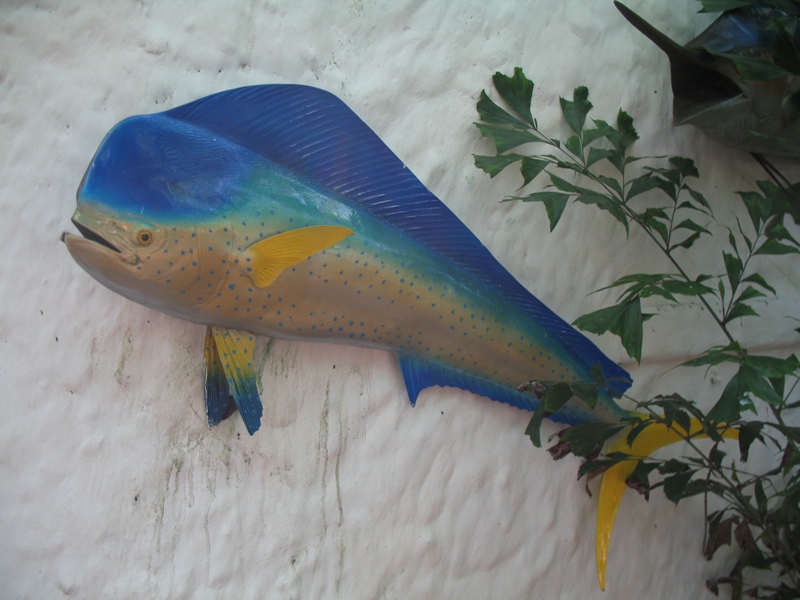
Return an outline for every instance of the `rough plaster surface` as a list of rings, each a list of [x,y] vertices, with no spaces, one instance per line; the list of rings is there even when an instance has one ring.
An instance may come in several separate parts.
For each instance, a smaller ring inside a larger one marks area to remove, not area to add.
[[[649,503],[626,495],[611,549],[606,595],[597,589],[593,556],[595,502],[575,479],[577,461],[553,462],[523,436],[528,414],[457,390],[427,390],[411,410],[393,356],[380,352],[325,345],[260,340],[265,407],[262,429],[251,439],[237,416],[210,430],[205,424],[202,394],[202,328],[136,306],[101,287],[73,263],[58,237],[69,225],[79,179],[106,131],[123,117],[166,109],[222,89],[266,82],[294,82],[319,86],[340,95],[530,290],[568,320],[603,305],[609,295],[586,295],[624,272],[665,267],[637,233],[624,245],[616,224],[587,210],[569,209],[555,235],[549,235],[543,208],[496,202],[519,185],[516,175],[490,179],[472,166],[471,154],[491,152],[472,125],[475,101],[494,71],[521,65],[536,83],[535,108],[540,124],[555,135],[562,130],[557,98],[586,83],[599,118],[612,119],[621,105],[635,116],[641,139],[637,154],[678,153],[695,157],[704,176],[698,187],[712,198],[718,215],[731,223],[737,209],[731,191],[750,188],[760,172],[746,157],[716,146],[691,129],[672,129],[666,59],[625,23],[608,0],[514,1],[354,0],[350,2],[296,1],[7,2],[0,5],[0,206],[0,376],[4,414],[0,426],[0,589],[6,598],[388,598],[710,598],[703,580],[728,568],[724,554],[708,564],[700,556],[702,506],[700,500],[674,507],[656,493]],[[665,317],[651,321],[642,367],[631,366],[637,395],[669,390],[716,395],[721,391],[718,376],[667,370],[683,357],[721,340],[714,329],[678,308],[660,307]],[[679,40],[690,39],[710,21],[694,0],[628,2]],[[777,260],[772,271],[788,312],[798,304],[798,269]],[[753,331],[763,347],[780,347],[791,337]],[[613,359],[625,357],[613,338],[597,341]]]

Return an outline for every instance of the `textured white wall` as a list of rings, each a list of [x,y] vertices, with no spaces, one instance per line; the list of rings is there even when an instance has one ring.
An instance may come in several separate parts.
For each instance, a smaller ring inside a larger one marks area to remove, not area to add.
[[[202,328],[141,308],[104,289],[73,263],[59,237],[74,209],[74,191],[104,133],[123,117],[166,109],[223,89],[258,83],[290,82],[317,85],[342,97],[530,290],[568,320],[602,305],[609,296],[587,294],[625,271],[665,267],[636,233],[625,246],[613,221],[572,207],[553,236],[541,208],[496,202],[519,183],[505,175],[492,182],[472,166],[471,154],[491,152],[474,127],[476,98],[494,71],[522,66],[537,85],[535,101],[540,124],[556,135],[561,129],[557,97],[588,84],[597,117],[612,120],[621,105],[634,115],[642,139],[635,147],[638,154],[679,153],[695,157],[704,176],[700,185],[723,218],[733,218],[733,190],[750,188],[760,172],[746,157],[713,145],[694,130],[671,128],[667,60],[623,21],[609,0],[515,1],[368,0],[71,2],[6,0],[0,7],[0,245],[0,441],[0,587],[7,598],[571,598],[710,598],[703,581],[727,568],[724,555],[709,564],[700,558],[702,502],[687,502],[676,509],[656,493],[650,503],[626,495],[611,550],[607,595],[598,591],[594,570],[594,501],[575,480],[577,460],[554,463],[523,436],[528,414],[455,390],[428,389],[412,411],[393,357],[379,351],[261,340],[265,410],[261,431],[250,439],[237,415],[210,431],[205,423],[202,392]],[[687,394],[721,391],[712,374],[664,372],[682,356],[722,340],[698,318],[688,323],[699,341],[678,329],[686,312],[664,307],[665,319],[653,321],[642,368],[630,364],[639,394],[677,389]],[[680,40],[692,38],[710,19],[693,0],[666,3],[632,0],[628,3]],[[788,307],[798,305],[798,273],[784,266],[775,276]],[[597,342],[612,358],[624,358],[613,338]]]

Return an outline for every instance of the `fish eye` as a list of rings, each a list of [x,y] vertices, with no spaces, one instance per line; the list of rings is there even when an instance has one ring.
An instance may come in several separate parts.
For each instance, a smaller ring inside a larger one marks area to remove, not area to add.
[[[153,239],[153,234],[150,230],[142,229],[137,231],[135,235],[136,240],[141,246],[146,246],[152,243]]]

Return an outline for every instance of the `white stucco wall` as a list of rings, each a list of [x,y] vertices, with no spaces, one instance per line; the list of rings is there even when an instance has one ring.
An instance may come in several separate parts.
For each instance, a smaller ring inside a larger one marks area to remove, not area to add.
[[[734,192],[764,175],[748,158],[712,144],[691,128],[671,128],[667,60],[623,20],[609,0],[513,1],[366,0],[73,2],[5,0],[0,7],[0,407],[0,595],[6,598],[710,598],[703,581],[729,568],[723,555],[710,564],[701,558],[702,503],[698,499],[675,508],[656,492],[650,502],[626,495],[612,543],[606,594],[598,590],[594,567],[594,503],[576,479],[577,460],[555,463],[523,435],[529,414],[455,390],[428,389],[411,410],[394,358],[386,353],[325,345],[260,340],[265,406],[262,429],[251,439],[237,415],[212,430],[205,423],[202,387],[203,328],[132,304],[97,284],[72,261],[58,236],[71,226],[75,190],[104,133],[125,116],[160,111],[224,89],[252,84],[289,82],[317,85],[341,96],[531,291],[567,320],[601,306],[610,296],[586,295],[624,272],[666,267],[638,234],[625,246],[613,221],[572,206],[552,236],[542,207],[496,203],[519,184],[518,176],[487,177],[473,167],[471,154],[492,151],[472,125],[479,91],[491,87],[491,74],[521,65],[536,83],[535,108],[541,126],[557,135],[561,128],[558,98],[582,83],[590,87],[596,117],[612,120],[621,105],[634,116],[641,137],[636,154],[683,154],[695,158],[704,177],[699,184],[724,220],[733,218]],[[638,395],[670,390],[718,395],[722,386],[711,374],[666,370],[682,357],[723,340],[698,317],[688,321],[680,309],[665,308],[666,318],[652,321],[641,368],[629,363]],[[678,40],[690,39],[710,21],[694,0],[628,2]],[[774,274],[788,311],[798,303],[798,270],[785,263]],[[597,341],[610,357],[625,357],[615,339]],[[760,343],[782,345],[792,338],[757,333]]]

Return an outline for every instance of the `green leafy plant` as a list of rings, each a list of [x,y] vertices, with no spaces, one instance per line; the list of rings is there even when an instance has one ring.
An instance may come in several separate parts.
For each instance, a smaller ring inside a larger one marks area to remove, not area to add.
[[[594,207],[616,219],[627,238],[632,227],[640,229],[671,266],[670,272],[625,274],[604,287],[621,291],[613,305],[579,317],[573,325],[589,333],[617,335],[629,356],[641,362],[645,322],[659,314],[651,309],[654,301],[699,307],[716,325],[721,342],[679,366],[705,369],[728,362],[737,367],[718,399],[688,398],[669,392],[644,400],[633,399],[638,411],[621,424],[586,424],[562,430],[550,451],[556,459],[570,453],[585,458],[578,476],[592,476],[631,456],[620,452],[602,453],[604,443],[627,426],[629,445],[654,421],[683,432],[685,455],[677,459],[635,458],[639,461],[627,484],[649,498],[650,491],[661,487],[667,498],[676,504],[690,496],[703,495],[706,509],[703,554],[710,559],[721,546],[735,542],[741,553],[728,574],[707,583],[715,594],[721,584],[730,584],[733,598],[800,598],[800,435],[797,387],[800,363],[794,355],[782,357],[757,355],[748,350],[745,334],[731,324],[757,320],[777,291],[756,269],[763,256],[795,262],[800,246],[784,222],[791,209],[782,190],[770,181],[758,181],[754,190],[738,192],[749,219],[726,228],[715,220],[711,203],[694,186],[700,174],[693,160],[682,157],[635,157],[628,152],[638,137],[631,117],[621,109],[614,124],[587,117],[592,108],[587,87],[575,88],[571,100],[560,98],[562,114],[572,134],[564,141],[544,134],[530,110],[534,85],[518,67],[512,76],[495,73],[493,81],[504,108],[482,91],[477,107],[481,122],[476,124],[483,135],[495,141],[496,155],[475,155],[475,165],[493,177],[511,166],[518,168],[524,182],[521,189],[546,179],[544,188],[508,197],[504,200],[543,204],[553,232],[570,202]],[[540,423],[574,397],[593,407],[605,383],[598,369],[592,373],[596,383],[537,382],[528,389],[543,398],[526,431],[536,446],[541,445]],[[689,258],[701,239],[704,253],[715,243],[720,261],[717,272],[694,273]],[[761,472],[746,465],[754,443],[763,444],[775,461]],[[722,433],[727,427],[738,431],[739,457],[726,454]],[[752,570],[768,570],[774,575],[770,584],[748,584]],[[711,445],[710,450],[689,433],[692,419],[698,420]],[[720,508],[710,509],[709,498],[716,496]],[[540,150],[527,154],[522,148]]]

